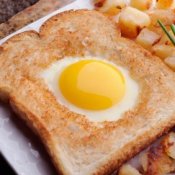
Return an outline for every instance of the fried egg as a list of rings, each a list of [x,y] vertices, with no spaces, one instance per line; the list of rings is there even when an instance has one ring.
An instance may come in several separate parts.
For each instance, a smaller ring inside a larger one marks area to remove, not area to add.
[[[57,61],[52,64],[45,70],[40,74],[41,78],[44,79],[45,83],[50,91],[54,96],[59,104],[63,105],[73,112],[83,115],[88,119],[93,122],[114,121],[120,119],[124,113],[131,109],[136,105],[139,92],[139,86],[137,82],[133,79],[131,77],[128,70],[122,67],[111,62],[101,58],[87,57],[68,57]]]

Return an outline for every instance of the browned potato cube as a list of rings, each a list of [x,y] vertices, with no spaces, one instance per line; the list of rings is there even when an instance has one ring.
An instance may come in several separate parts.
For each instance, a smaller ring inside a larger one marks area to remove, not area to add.
[[[120,169],[118,175],[141,175],[138,170],[133,167],[132,166],[128,164],[124,164]]]
[[[168,57],[175,56],[175,47],[170,45],[157,44],[153,46],[152,49],[152,53],[161,58],[164,59]]]
[[[149,150],[142,154],[140,158],[140,162],[142,166],[144,173],[142,174],[149,175],[164,175],[174,171],[175,169],[175,160],[174,160],[168,156],[164,150],[164,144],[165,140],[158,145],[159,146],[154,146],[149,149]],[[166,135],[165,137],[167,137]]]
[[[140,155],[140,162],[142,167],[145,173],[147,171],[148,165],[148,153],[146,152],[141,154]]]
[[[132,7],[126,7],[121,13],[119,17],[119,25],[121,29],[121,32],[123,36],[131,38],[135,38],[143,28],[149,26],[151,22],[150,19],[150,17],[145,13],[139,10]]]
[[[147,13],[150,17],[151,21],[151,25],[154,26],[156,26],[160,28],[161,29],[157,21],[158,19],[161,20],[164,25],[168,26],[174,23],[175,21],[175,14],[174,10],[169,10],[157,9],[153,9],[155,10],[151,10],[147,11]]]
[[[150,48],[160,40],[161,36],[154,32],[146,28],[144,28],[137,37],[136,40],[136,42],[146,49],[149,49],[147,50],[152,49]]]
[[[175,159],[175,134],[174,132],[170,132],[172,133],[168,134],[167,138],[165,140],[165,150],[168,155],[169,156],[174,159]],[[166,59],[170,60],[168,61],[169,63],[171,68],[172,67],[175,71],[175,57],[170,57]]]
[[[106,0],[94,0],[93,2],[96,9],[101,8],[104,4]]]
[[[104,12],[103,13],[108,16],[114,16],[118,15],[121,11],[122,10],[114,6],[112,7],[111,7],[107,10]]]
[[[131,6],[140,10],[146,10],[150,9],[150,8],[152,4],[153,0],[131,0],[130,3]]]
[[[169,45],[173,46],[173,44],[170,40],[166,34],[164,34],[161,38],[159,42],[159,44],[162,44]],[[174,35],[172,31],[169,31],[169,32],[174,38]]]
[[[156,8],[157,7],[159,9],[174,9],[175,7],[175,0],[157,0]]]
[[[103,13],[110,16],[114,16],[118,14],[121,10],[122,8],[126,7],[127,4],[125,0],[103,0],[99,1],[97,4],[96,2],[96,6],[99,5],[99,7],[97,7],[97,11],[98,10]]]
[[[165,60],[164,60],[167,65],[174,71],[175,71],[175,57],[167,57],[169,58],[165,58]],[[175,158],[175,142],[173,147],[174,151],[174,160]]]

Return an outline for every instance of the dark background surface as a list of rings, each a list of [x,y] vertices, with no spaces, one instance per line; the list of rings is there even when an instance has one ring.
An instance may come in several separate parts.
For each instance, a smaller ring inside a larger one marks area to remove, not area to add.
[[[21,11],[27,7],[31,6],[32,5],[38,1],[39,0],[0,0],[0,22],[4,22],[6,21],[11,17],[17,13]]]
[[[0,155],[0,175],[17,175],[15,173],[12,169],[7,163],[5,159],[3,158],[1,154]]]

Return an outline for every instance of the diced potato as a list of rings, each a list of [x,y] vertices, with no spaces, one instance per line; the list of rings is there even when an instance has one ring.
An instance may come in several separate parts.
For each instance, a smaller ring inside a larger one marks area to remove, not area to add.
[[[175,57],[169,57],[165,58],[164,62],[173,70],[175,71]],[[175,152],[175,147],[174,150]]]
[[[101,8],[104,4],[106,0],[95,0],[93,1],[94,3],[95,8]]]
[[[150,148],[147,152],[142,155],[141,163],[144,171],[144,174],[149,175],[164,175],[174,171],[175,169],[175,160],[174,160],[167,155],[164,150],[163,145],[159,144],[158,146],[154,147],[154,146]]]
[[[126,5],[126,0],[106,0],[104,4],[104,8],[109,9],[112,7],[117,7],[115,8],[121,9],[125,7],[126,7],[127,3]]]
[[[131,0],[130,3],[131,6],[140,10],[146,10],[150,9],[151,6],[153,2],[153,0]]]
[[[144,28],[137,37],[136,40],[136,42],[146,49],[149,49],[147,50],[152,49],[150,48],[160,40],[161,36],[154,32],[146,28]]]
[[[114,16],[118,15],[121,11],[122,10],[114,6],[112,6],[112,7],[107,10],[108,11],[103,12],[105,15],[110,16]]]
[[[141,175],[138,170],[133,167],[132,166],[128,164],[124,164],[120,169],[118,175]]]
[[[126,7],[121,13],[119,17],[119,24],[121,31],[122,35],[126,37],[133,38],[135,38],[143,28],[149,26],[151,22],[150,19],[150,17],[145,13],[139,10],[132,7]]]
[[[105,15],[113,16],[117,15],[121,10],[122,8],[126,7],[127,3],[126,4],[126,0],[101,0],[100,2],[99,0],[97,4],[96,2],[96,7],[98,3],[99,7],[100,8],[96,8],[101,12],[107,14]]]
[[[161,38],[159,42],[159,44],[162,44],[169,45],[173,46],[173,44],[170,40],[166,34],[164,34]],[[170,29],[169,33],[174,37],[174,35],[172,31]]]
[[[157,0],[156,8],[157,7],[159,9],[174,9],[175,7],[175,0]]]
[[[148,165],[148,153],[146,152],[147,153],[142,153],[139,158],[140,158],[140,162],[142,167],[145,173],[147,171]]]
[[[143,174],[148,175],[163,175],[168,174],[175,171],[175,160],[171,158],[175,157],[174,156],[175,148],[169,149],[173,144],[175,141],[175,133],[171,134],[169,134],[152,146],[145,152],[141,153],[139,159],[143,170]],[[168,151],[170,156],[171,154],[171,157],[167,155],[166,151],[167,153]]]
[[[175,56],[175,47],[173,46],[165,45],[161,44],[157,44],[153,46],[152,49],[152,53],[161,58],[164,59],[168,57],[170,57]]]
[[[148,29],[156,33],[162,37],[165,33],[164,32],[160,26],[155,26],[149,25],[151,26],[147,27]]]
[[[173,158],[174,160],[175,158],[175,134],[174,132],[170,132],[172,133],[168,134],[167,138],[165,140],[165,150],[169,157]],[[168,63],[169,61],[170,67],[172,67],[175,71],[175,57],[170,57]]]
[[[157,26],[161,29],[157,21],[158,19],[161,20],[164,25],[168,26],[174,23],[175,19],[175,14],[174,10],[169,10],[157,9],[153,9],[155,10],[150,10],[146,12],[150,17],[151,21],[151,25],[153,26]]]

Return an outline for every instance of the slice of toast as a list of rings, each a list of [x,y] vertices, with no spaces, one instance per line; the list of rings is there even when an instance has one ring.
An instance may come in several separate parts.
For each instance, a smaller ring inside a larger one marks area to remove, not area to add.
[[[19,34],[10,39],[0,47],[0,94],[1,100],[9,102],[16,113],[39,135],[50,155],[52,160],[59,172],[63,174],[76,175],[103,174],[110,174],[120,166],[125,161],[133,156],[161,135],[175,124],[175,77],[173,72],[164,65],[162,61],[137,45],[133,42],[121,37],[114,23],[98,12],[85,10],[63,12],[57,15],[45,22],[38,33],[34,31],[30,31]],[[75,113],[57,102],[55,97],[49,90],[43,79],[38,75],[52,63],[67,56],[83,56],[88,55],[102,56],[116,64],[118,64],[128,69],[132,77],[138,82],[140,87],[139,98],[136,106],[132,109],[124,113],[121,119],[109,122],[91,122],[84,116]]]

